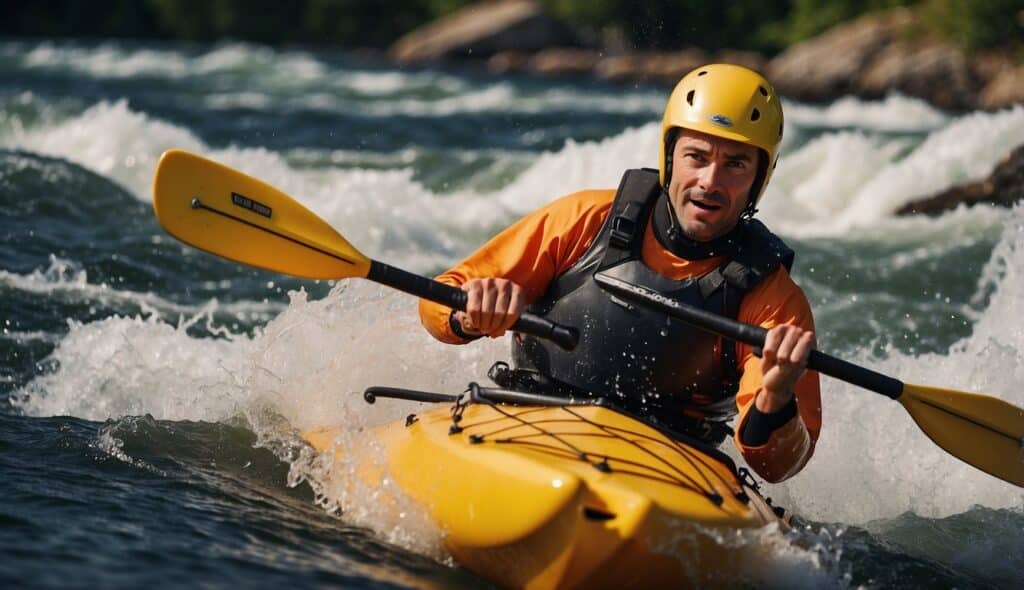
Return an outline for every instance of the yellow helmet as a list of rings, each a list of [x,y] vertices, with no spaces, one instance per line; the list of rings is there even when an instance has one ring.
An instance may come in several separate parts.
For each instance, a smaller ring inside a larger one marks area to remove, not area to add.
[[[783,116],[780,99],[769,82],[757,72],[741,66],[726,64],[711,64],[693,70],[681,79],[670,96],[664,114],[661,129],[659,168],[661,182],[664,186],[670,177],[672,148],[668,143],[672,129],[685,128],[755,146],[763,151],[766,157],[759,169],[758,179],[752,188],[748,208],[752,211],[767,183],[775,166],[783,131]]]

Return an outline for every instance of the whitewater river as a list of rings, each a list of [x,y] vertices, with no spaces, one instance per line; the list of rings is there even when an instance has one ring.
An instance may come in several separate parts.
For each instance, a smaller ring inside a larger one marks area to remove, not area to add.
[[[341,423],[356,444],[363,428],[417,411],[415,403],[363,404],[358,392],[375,384],[458,391],[508,349],[503,340],[453,348],[436,343],[419,328],[414,299],[357,279],[329,285],[247,269],[183,246],[162,232],[151,212],[151,179],[158,156],[168,148],[190,149],[257,176],[297,197],[373,258],[423,273],[438,273],[520,216],[572,190],[616,186],[624,168],[656,165],[658,121],[669,88],[489,76],[471,71],[402,71],[358,63],[340,54],[272,50],[240,43],[205,47],[0,41],[0,517],[0,584],[44,587],[271,586],[371,588],[478,588],[484,582],[451,564],[437,531],[417,513],[381,515],[375,490],[327,485],[327,470],[294,434],[305,428]],[[1023,406],[1024,211],[980,207],[935,217],[894,218],[898,206],[952,185],[982,178],[1024,137],[1024,109],[951,114],[897,95],[875,103],[846,98],[827,105],[787,104],[783,158],[763,200],[761,217],[798,251],[794,275],[814,306],[822,349],[912,382],[989,393]],[[773,553],[767,573],[722,582],[755,587],[1020,587],[1024,582],[1024,493],[952,458],[929,441],[897,403],[824,377],[824,426],[816,455],[801,475],[766,492],[802,517],[792,533],[766,531],[760,539]]]

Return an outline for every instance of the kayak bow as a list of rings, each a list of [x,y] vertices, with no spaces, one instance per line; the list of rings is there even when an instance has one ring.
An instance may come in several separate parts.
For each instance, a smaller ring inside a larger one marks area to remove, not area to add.
[[[374,430],[373,437],[387,452],[388,477],[444,531],[446,547],[462,566],[503,586],[517,588],[646,588],[708,585],[749,557],[750,547],[722,545],[722,535],[783,521],[725,454],[605,406],[481,388],[473,384],[464,397],[386,388],[371,388],[366,395],[368,402],[383,396],[452,403]],[[339,429],[329,428],[303,434],[318,451],[343,454],[346,449],[334,448]]]

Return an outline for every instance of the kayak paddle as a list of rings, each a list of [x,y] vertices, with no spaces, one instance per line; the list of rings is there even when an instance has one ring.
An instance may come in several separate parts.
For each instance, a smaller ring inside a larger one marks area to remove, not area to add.
[[[458,288],[370,259],[356,249],[330,225],[283,192],[259,180],[219,163],[182,150],[169,150],[162,155],[155,172],[153,192],[155,213],[163,228],[174,237],[201,250],[244,264],[302,278],[331,280],[356,277],[363,278],[460,310],[466,308],[467,294]],[[575,330],[525,312],[512,329],[548,339],[566,349],[574,348],[578,336]]]
[[[248,265],[303,278],[320,279],[365,278],[456,309],[465,309],[466,294],[457,288],[370,259],[357,250],[331,226],[283,192],[263,182],[224,165],[181,150],[170,150],[161,157],[154,180],[154,209],[163,228],[174,237],[197,248]],[[807,367],[899,401],[928,437],[952,455],[999,478],[1024,488],[1024,411],[1000,399],[985,395],[910,384],[814,350]],[[766,330],[693,308],[644,288],[598,273],[595,279],[609,291],[716,334],[754,346],[763,346]],[[573,329],[524,313],[512,329],[550,339],[568,350],[574,346],[578,335]]]
[[[926,435],[942,448],[963,461],[1007,482],[1024,488],[1024,410],[993,396],[904,383],[899,380],[815,350],[809,357],[808,368],[899,401]],[[767,329],[738,322],[673,300],[648,289],[598,272],[594,280],[610,292],[710,332],[757,347],[763,347]]]

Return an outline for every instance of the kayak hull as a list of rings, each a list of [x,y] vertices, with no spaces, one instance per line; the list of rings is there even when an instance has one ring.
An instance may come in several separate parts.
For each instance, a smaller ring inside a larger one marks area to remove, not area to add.
[[[721,536],[778,522],[778,517],[761,497],[739,479],[730,460],[714,450],[680,441],[638,420],[601,406],[514,406],[475,404],[439,409],[376,429],[373,436],[386,451],[389,476],[414,503],[423,507],[445,534],[445,545],[460,565],[507,588],[642,588],[705,585],[749,556],[723,545]],[[304,435],[318,451],[345,454],[336,444],[336,429],[324,429]]]

